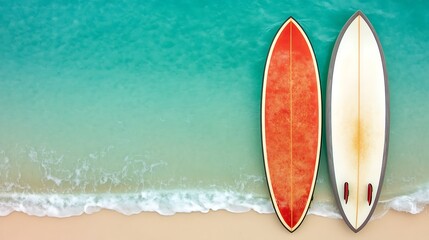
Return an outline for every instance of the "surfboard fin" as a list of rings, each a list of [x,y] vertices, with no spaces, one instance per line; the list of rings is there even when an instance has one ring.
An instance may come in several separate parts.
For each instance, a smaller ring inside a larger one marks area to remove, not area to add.
[[[372,201],[372,199],[373,187],[371,183],[369,183],[368,186],[367,199],[369,206],[371,205]]]
[[[348,182],[345,182],[344,185],[344,199],[346,204],[348,203],[349,193],[349,186]]]

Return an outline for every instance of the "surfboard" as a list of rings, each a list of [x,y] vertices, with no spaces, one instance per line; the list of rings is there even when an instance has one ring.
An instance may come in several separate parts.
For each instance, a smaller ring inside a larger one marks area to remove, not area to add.
[[[333,49],[328,76],[326,108],[326,122],[328,161],[332,185],[340,212],[348,226],[355,232],[360,231],[369,220],[376,207],[381,190],[386,165],[389,134],[389,102],[388,81],[384,56],[380,42],[374,29],[367,17],[359,10],[349,19],[341,31]]]
[[[318,68],[315,56],[310,42],[302,28],[293,18],[289,18],[281,27],[275,36],[268,54],[265,67],[262,95],[261,114],[261,121],[263,153],[267,180],[272,202],[277,216],[286,229],[292,232],[301,224],[308,210],[313,193],[319,162],[321,135],[321,97]]]

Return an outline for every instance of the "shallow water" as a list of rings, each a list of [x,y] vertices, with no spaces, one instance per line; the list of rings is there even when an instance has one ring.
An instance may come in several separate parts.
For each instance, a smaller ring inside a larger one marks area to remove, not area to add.
[[[205,1],[148,1],[139,5],[131,1],[103,2],[54,3],[47,1],[2,3],[0,10],[0,215],[6,215],[15,210],[37,215],[67,216],[96,211],[101,208],[114,209],[128,215],[144,211],[156,211],[162,214],[219,209],[241,212],[251,209],[261,212],[272,212],[264,174],[260,133],[260,106],[262,78],[266,55],[272,39],[280,25],[291,15],[302,25],[311,41],[317,57],[324,99],[330,55],[337,35],[348,18],[357,10],[362,10],[374,25],[384,49],[388,70],[391,99],[391,126],[388,164],[379,212],[389,208],[416,213],[429,203],[429,131],[426,126],[429,121],[428,80],[429,59],[427,42],[429,17],[426,13],[427,3],[421,1],[410,4],[400,1],[361,3],[356,2],[328,1],[319,3],[296,1],[225,2]],[[309,213],[338,218],[329,183],[324,135],[315,197]]]

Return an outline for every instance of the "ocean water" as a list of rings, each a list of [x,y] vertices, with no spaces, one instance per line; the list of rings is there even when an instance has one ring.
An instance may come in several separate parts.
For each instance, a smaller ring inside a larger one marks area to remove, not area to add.
[[[3,1],[0,5],[0,215],[5,216],[16,210],[32,215],[63,217],[95,212],[101,209],[112,209],[125,214],[153,211],[166,215],[182,212],[218,210],[222,209],[234,212],[253,210],[262,213],[272,213],[263,165],[260,129],[260,104],[263,70],[270,43],[277,30],[290,15],[302,25],[313,45],[318,62],[324,100],[330,55],[337,35],[349,17],[359,8],[367,15],[377,31],[386,56],[391,96],[391,121],[389,154],[384,186],[376,216],[381,216],[390,209],[418,214],[429,202],[429,100],[429,45],[427,41],[429,18],[426,10],[429,6],[426,1],[374,1],[363,3],[356,1],[201,1],[87,1]],[[315,196],[308,213],[329,217],[339,217],[329,181],[324,134]]]

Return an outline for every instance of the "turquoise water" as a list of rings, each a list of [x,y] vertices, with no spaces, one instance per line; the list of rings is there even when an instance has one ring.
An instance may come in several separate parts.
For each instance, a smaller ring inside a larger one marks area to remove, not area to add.
[[[19,210],[30,214],[62,217],[94,212],[102,208],[113,209],[128,215],[144,211],[156,211],[162,214],[223,209],[240,213],[251,209],[263,213],[272,212],[264,174],[260,133],[260,106],[262,78],[266,55],[272,39],[280,25],[291,15],[302,25],[311,40],[318,60],[323,99],[330,56],[337,35],[348,18],[359,8],[367,15],[377,31],[386,56],[391,96],[391,133],[387,173],[378,210],[380,214],[388,209],[418,213],[429,203],[429,132],[427,128],[429,103],[428,54],[429,16],[425,13],[428,6],[426,2],[381,1],[368,3],[333,1],[315,3],[299,1],[148,1],[138,4],[132,1],[93,2],[6,1],[0,7],[0,216]],[[320,166],[315,194],[310,213],[330,217],[339,217],[332,195],[327,168],[325,143],[323,138]]]

